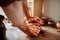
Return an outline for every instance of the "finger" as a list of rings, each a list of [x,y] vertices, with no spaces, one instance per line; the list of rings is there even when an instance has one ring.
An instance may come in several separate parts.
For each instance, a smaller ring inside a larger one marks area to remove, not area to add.
[[[35,18],[35,20],[39,22],[42,21],[40,18]]]
[[[39,34],[40,30],[36,29],[33,31],[38,34]]]
[[[40,21],[36,20],[34,20],[35,22],[40,24]]]
[[[40,27],[37,27],[38,30],[40,30]]]
[[[38,26],[34,29],[38,32],[42,31],[41,30],[41,27],[38,27]]]
[[[41,20],[37,18],[37,19],[34,20],[40,21]]]
[[[36,26],[35,25],[30,27],[30,32],[35,35],[36,35],[40,32],[38,32]]]
[[[41,19],[39,17],[35,17],[35,21],[36,20],[40,21]]]
[[[40,24],[40,21],[38,21],[36,22]]]
[[[31,24],[30,27],[35,29],[37,26],[33,24]]]
[[[33,28],[31,28],[31,30],[38,34],[39,34],[40,30],[40,27],[36,26]]]
[[[35,25],[32,25],[31,27],[32,29],[36,29],[40,30],[40,27]]]
[[[32,30],[30,30],[31,35],[35,36],[39,35],[37,33]]]
[[[34,25],[39,26],[41,25],[38,23],[33,23]]]

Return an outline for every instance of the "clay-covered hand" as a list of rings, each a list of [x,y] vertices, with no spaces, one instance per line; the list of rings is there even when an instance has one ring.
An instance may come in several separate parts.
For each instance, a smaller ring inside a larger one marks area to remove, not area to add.
[[[30,36],[38,36],[39,32],[41,31],[41,27],[37,26],[32,23],[29,23],[28,25],[27,23],[26,32],[24,32]]]
[[[38,25],[43,24],[43,20],[41,19],[37,16],[38,17],[32,17],[28,19],[28,22],[31,23],[36,23],[36,25]]]

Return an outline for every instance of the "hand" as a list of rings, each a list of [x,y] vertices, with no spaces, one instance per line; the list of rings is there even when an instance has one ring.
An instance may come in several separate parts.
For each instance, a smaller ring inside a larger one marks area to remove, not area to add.
[[[42,30],[40,26],[40,25],[42,22],[42,20],[38,17],[31,17],[31,19],[30,17],[27,21],[25,17],[24,19],[25,19],[27,24],[26,28],[27,28],[25,32],[27,34],[31,36],[37,36],[40,32]]]
[[[30,36],[38,36],[38,35],[41,30],[41,28],[40,27],[35,25],[31,23],[27,24],[27,25],[26,29],[27,28],[25,33],[29,35]]]
[[[28,19],[28,22],[31,23],[36,23],[36,25],[39,24],[37,25],[43,24],[43,20],[42,20],[38,17],[30,17],[32,18]]]

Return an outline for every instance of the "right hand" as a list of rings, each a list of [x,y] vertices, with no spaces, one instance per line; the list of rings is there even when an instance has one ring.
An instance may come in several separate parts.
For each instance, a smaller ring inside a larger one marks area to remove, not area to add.
[[[41,30],[41,28],[40,27],[35,25],[31,23],[29,23],[28,25],[27,23],[26,32],[24,32],[30,36],[38,36],[38,35]]]

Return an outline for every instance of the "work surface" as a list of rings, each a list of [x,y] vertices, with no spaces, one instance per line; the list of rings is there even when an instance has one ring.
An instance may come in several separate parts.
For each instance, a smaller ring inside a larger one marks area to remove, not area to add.
[[[17,28],[16,27],[8,26],[7,29],[6,34],[7,40],[60,40],[60,32],[57,32],[57,29],[49,27],[42,27],[44,30],[44,34],[40,34],[36,37],[30,37],[25,34]]]

